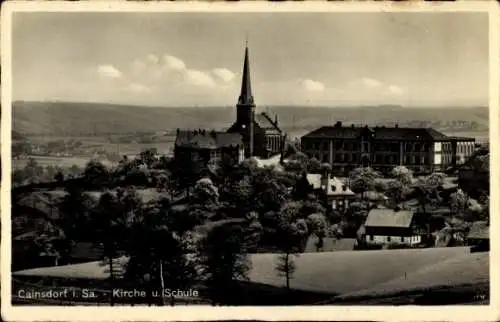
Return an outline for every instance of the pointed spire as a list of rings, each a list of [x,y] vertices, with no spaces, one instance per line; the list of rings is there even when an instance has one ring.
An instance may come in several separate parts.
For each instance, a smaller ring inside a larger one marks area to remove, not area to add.
[[[241,92],[238,101],[238,105],[254,105],[254,101],[251,88],[250,71],[249,60],[248,39],[246,39],[245,54],[243,70],[242,81]]]

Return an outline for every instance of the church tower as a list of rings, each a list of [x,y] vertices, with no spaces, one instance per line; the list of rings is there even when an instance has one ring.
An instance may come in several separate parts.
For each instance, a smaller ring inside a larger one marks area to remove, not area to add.
[[[250,74],[249,55],[248,44],[246,44],[243,70],[242,79],[241,90],[237,105],[237,116],[236,123],[243,129],[245,129],[248,134],[248,149],[247,153],[250,157],[254,155],[254,128],[255,106],[254,99],[252,94]]]

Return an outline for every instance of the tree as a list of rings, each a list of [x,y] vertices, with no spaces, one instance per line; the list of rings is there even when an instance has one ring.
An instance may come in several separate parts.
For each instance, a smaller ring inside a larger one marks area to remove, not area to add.
[[[405,186],[410,186],[413,182],[413,175],[411,171],[407,168],[404,166],[396,166],[391,172],[391,177],[393,178]]]
[[[63,172],[61,171],[56,171],[58,172],[54,175],[54,179],[59,183],[63,183],[65,178]]]
[[[324,215],[320,213],[316,213],[308,216],[307,221],[309,232],[314,234],[318,237],[318,241],[316,244],[316,251],[318,252],[323,249],[324,243],[324,238],[326,237],[327,233],[328,226]]]
[[[175,159],[172,163],[172,168],[171,172],[172,176],[172,183],[180,190],[185,190],[189,196],[191,189],[195,184],[202,176],[203,172],[206,170],[206,166],[204,164],[201,160],[194,159],[190,159],[186,160],[179,160]]]
[[[293,189],[292,196],[294,200],[306,200],[311,193],[313,192],[313,188],[312,186],[309,182],[307,178],[307,173],[303,172],[301,176],[297,181]]]
[[[258,213],[254,212],[249,212],[245,217],[245,222],[243,226],[244,238],[244,246],[247,252],[256,251],[258,247],[262,235],[264,230],[262,225],[259,219]]]
[[[450,195],[450,210],[457,214],[461,214],[467,209],[469,201],[469,197],[460,189],[458,189],[458,190]]]
[[[24,170],[26,178],[32,182],[38,182],[43,177],[44,171],[43,167],[38,164],[34,158],[30,158],[24,168]]]
[[[378,178],[380,178],[380,174],[371,168],[367,167],[360,167],[362,168],[357,168],[352,171],[349,175],[349,185],[352,191],[356,193],[361,193],[363,200],[365,192],[373,190],[375,187],[375,183]]]
[[[214,304],[230,304],[234,299],[235,289],[237,286],[237,280],[245,280],[251,265],[247,254],[244,247],[244,234],[240,227],[227,225],[215,226],[200,243],[201,273],[208,291],[208,295]]]
[[[233,213],[233,217],[238,216],[251,212],[254,207],[252,203],[252,198],[254,191],[250,176],[246,175],[241,179],[231,183],[229,181],[224,184],[220,186],[220,200],[228,205],[230,209],[225,209],[229,212]]]
[[[300,218],[301,203],[297,202],[286,202],[276,215],[275,222],[275,232],[277,245],[283,254],[278,259],[278,265],[275,267],[279,275],[285,277],[287,290],[290,290],[290,281],[293,275],[293,260],[291,255],[300,253],[304,246],[305,239],[308,233],[307,224],[305,220]]]
[[[59,211],[59,216],[56,220],[56,224],[61,228],[64,233],[65,245],[65,249],[60,252],[63,259],[67,258],[71,252],[73,245],[78,241],[92,240],[92,222],[91,214],[93,210],[94,204],[93,200],[88,196],[78,184],[72,182],[68,182],[65,188],[66,193],[62,199],[56,203],[57,208]]]
[[[141,152],[139,156],[139,160],[150,169],[151,169],[156,165],[157,159],[157,153],[156,149],[146,149]]]
[[[288,162],[285,163],[285,169],[288,171],[297,173],[301,173],[308,170],[308,163],[309,163],[307,155],[301,152],[297,152],[289,157]]]
[[[319,160],[313,157],[314,158],[309,159],[307,163],[307,172],[312,173],[320,173],[321,171],[321,164]]]
[[[107,168],[100,162],[95,160],[90,160],[87,164],[84,171],[83,176],[85,184],[89,187],[93,187],[102,188],[108,185],[110,181],[110,174]]]
[[[269,169],[259,169],[252,178],[253,192],[251,202],[252,200],[253,210],[259,213],[264,213],[268,211],[275,211],[279,210],[284,201],[289,197],[288,189],[279,173]]]
[[[212,180],[207,178],[203,178],[198,180],[195,185],[191,197],[191,202],[195,204],[204,205],[217,205],[219,202],[219,195],[218,188],[213,184]]]
[[[420,177],[417,181],[415,188],[420,207],[423,213],[427,213],[427,206],[436,206],[441,202],[441,198],[439,194],[439,188],[443,185],[444,181],[444,175],[439,173],[434,173],[426,177]]]

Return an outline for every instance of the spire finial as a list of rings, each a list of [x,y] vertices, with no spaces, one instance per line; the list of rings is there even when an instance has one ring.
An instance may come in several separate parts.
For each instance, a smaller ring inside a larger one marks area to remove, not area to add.
[[[246,32],[245,35],[245,46],[248,47],[248,32]]]

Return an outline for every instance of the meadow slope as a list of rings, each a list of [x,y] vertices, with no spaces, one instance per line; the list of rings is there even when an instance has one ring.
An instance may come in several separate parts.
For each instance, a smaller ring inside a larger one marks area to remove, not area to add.
[[[146,131],[159,131],[180,128],[208,128],[221,129],[229,127],[236,117],[236,110],[234,106],[220,107],[147,107],[105,104],[50,102],[26,102],[21,101],[13,103],[13,130],[20,133],[37,133],[76,136],[93,132],[109,132],[122,133]],[[271,117],[278,113],[281,127],[289,132],[295,129],[310,130],[322,125],[329,124],[341,121],[374,125],[383,123],[415,121],[440,121],[445,128],[446,122],[460,121],[469,122],[475,121],[483,132],[488,129],[488,108],[484,107],[470,108],[404,108],[392,106],[338,107],[329,108],[325,107],[316,107],[284,106],[272,107],[258,106],[257,111],[267,111]]]
[[[455,248],[439,248],[408,250],[356,251],[344,251],[325,253],[305,253],[296,258],[297,269],[291,281],[291,287],[296,290],[351,296],[367,295],[379,295],[423,288],[431,288],[466,284],[476,282],[484,282],[489,280],[489,270],[488,253],[471,254],[466,246]],[[46,276],[91,279],[104,279],[108,277],[107,269],[99,261],[80,264],[26,270],[12,273],[15,276]],[[277,276],[275,269],[277,254],[251,254],[252,268],[249,274],[250,282],[277,287],[286,286],[284,277]],[[407,278],[401,278],[406,274]]]

